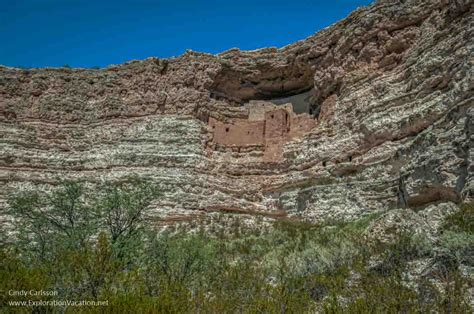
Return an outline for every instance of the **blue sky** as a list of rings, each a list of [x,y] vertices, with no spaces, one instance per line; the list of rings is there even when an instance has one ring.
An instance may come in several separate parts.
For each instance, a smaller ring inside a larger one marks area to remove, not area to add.
[[[162,58],[181,55],[188,49],[201,52],[218,53],[234,47],[246,50],[272,46],[281,47],[304,38],[345,17],[358,7],[370,4],[370,0],[285,0],[243,0],[239,1],[223,0],[219,1],[203,0],[173,0],[113,0],[0,0],[0,64],[11,66],[34,67],[58,67],[66,64],[75,67],[101,67],[154,56]]]

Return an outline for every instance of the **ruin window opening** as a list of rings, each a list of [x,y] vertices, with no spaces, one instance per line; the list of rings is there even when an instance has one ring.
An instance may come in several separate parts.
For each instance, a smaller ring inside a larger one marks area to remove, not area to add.
[[[229,128],[228,127],[224,130],[227,132],[229,132]]]
[[[327,163],[327,161],[323,161],[322,163],[323,167],[326,167]]]
[[[352,156],[349,156],[348,158],[349,162],[352,162]]]

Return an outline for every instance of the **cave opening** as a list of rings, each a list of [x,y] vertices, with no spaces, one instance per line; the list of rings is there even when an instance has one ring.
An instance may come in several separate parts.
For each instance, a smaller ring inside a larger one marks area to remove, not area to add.
[[[229,62],[224,65],[214,78],[213,83],[209,88],[210,92],[210,97],[220,101],[224,101],[233,106],[244,106],[253,101],[264,101],[272,103],[276,105],[292,104],[294,113],[299,114],[306,113],[318,120],[320,110],[321,96],[315,89],[313,64],[310,62],[302,64],[295,62],[291,62],[284,66],[276,66],[264,64],[251,65],[249,68],[237,66],[238,63]],[[236,52],[235,57],[247,59],[247,56],[242,56]]]
[[[310,111],[312,106],[311,102],[311,98],[313,90],[311,89],[304,92],[297,94],[280,97],[267,99],[268,101],[273,103],[277,105],[281,105],[291,103],[293,107],[293,111],[297,114],[306,113],[310,114]]]
[[[300,93],[277,97],[267,97],[263,99],[277,105],[283,105],[291,102],[293,108],[293,112],[297,114],[307,113],[314,118],[317,119],[319,118],[321,106],[313,101],[314,89],[310,89]]]
[[[210,96],[215,99],[225,101],[232,105],[239,106],[243,106],[252,101],[266,101],[278,105],[282,105],[291,103],[293,108],[293,112],[297,114],[307,113],[308,114],[315,119],[318,119],[321,111],[321,105],[317,101],[315,90],[311,80],[306,81],[299,85],[292,88],[286,88],[283,86],[272,88],[266,87],[265,89],[261,88],[256,88],[257,82],[250,86],[247,86],[248,81],[244,80],[241,80],[237,83],[242,87],[235,89],[235,88],[228,90],[225,92],[216,88],[211,92]]]

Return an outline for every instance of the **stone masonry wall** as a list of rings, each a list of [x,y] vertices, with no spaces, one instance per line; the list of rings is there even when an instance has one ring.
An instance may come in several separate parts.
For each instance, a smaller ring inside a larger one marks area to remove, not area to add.
[[[264,146],[263,162],[278,162],[282,157],[282,146],[291,139],[290,134],[294,136],[300,136],[309,131],[315,126],[315,120],[311,118],[308,114],[297,115],[293,113],[291,104],[279,106],[261,101],[253,102],[247,106],[248,114],[248,119],[232,119],[228,122],[222,122],[212,117],[210,118],[208,123],[212,133],[212,142],[220,146],[242,147],[251,146]]]

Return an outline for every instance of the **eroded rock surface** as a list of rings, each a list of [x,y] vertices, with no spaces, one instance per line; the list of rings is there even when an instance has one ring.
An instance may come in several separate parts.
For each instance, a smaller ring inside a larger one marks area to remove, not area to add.
[[[306,39],[280,49],[272,48],[246,52],[235,49],[217,55],[189,52],[178,58],[163,60],[152,58],[99,70],[73,69],[28,69],[0,68],[0,133],[2,138],[0,155],[1,207],[13,192],[34,186],[48,188],[63,179],[83,180],[92,183],[104,180],[122,180],[134,174],[152,180],[164,190],[164,196],[155,202],[157,216],[171,220],[175,217],[191,217],[208,212],[256,213],[273,218],[293,216],[317,221],[324,218],[351,219],[378,210],[397,207],[414,209],[445,201],[457,203],[474,199],[473,132],[473,82],[474,16],[471,0],[449,0],[401,1],[382,0],[369,7],[359,9],[343,20]],[[245,131],[258,133],[265,126],[250,116],[245,104],[262,102],[270,105],[276,99],[290,101],[304,98],[305,103],[297,107],[308,112],[291,113],[293,127],[302,119],[304,126],[300,131],[280,130],[280,135],[260,140],[254,133],[245,139],[239,122],[246,121]],[[237,127],[236,143],[216,140],[216,120],[224,131],[228,124]]]

